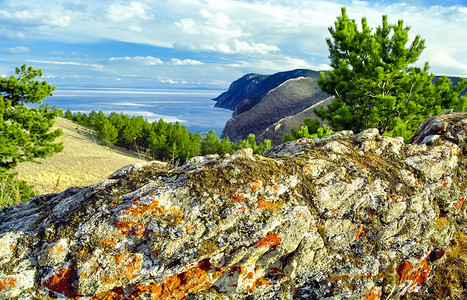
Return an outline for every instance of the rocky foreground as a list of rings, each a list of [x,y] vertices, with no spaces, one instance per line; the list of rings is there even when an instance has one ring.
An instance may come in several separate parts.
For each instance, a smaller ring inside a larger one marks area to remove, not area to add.
[[[300,140],[271,148],[264,156],[254,156],[248,148],[229,156],[208,156],[194,158],[179,168],[169,170],[165,164],[156,162],[124,168],[105,180],[87,187],[75,187],[58,194],[43,195],[21,204],[0,211],[0,299],[46,299],[50,297],[84,299],[396,299],[412,294],[425,299],[436,298],[440,289],[447,289],[435,280],[453,249],[455,237],[466,234],[466,153],[467,114],[454,113],[427,120],[420,128],[411,145],[404,144],[402,139],[380,136],[374,128],[358,134],[346,131],[318,140]]]

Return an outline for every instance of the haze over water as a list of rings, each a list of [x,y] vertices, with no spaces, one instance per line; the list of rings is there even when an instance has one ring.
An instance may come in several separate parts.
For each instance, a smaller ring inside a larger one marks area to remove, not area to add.
[[[128,88],[57,88],[52,95],[42,102],[64,110],[69,109],[73,112],[89,113],[93,110],[97,111],[103,111],[106,115],[112,112],[122,113],[131,116],[142,116],[150,122],[162,119],[166,122],[179,122],[192,132],[199,132],[203,133],[214,130],[219,137],[225,124],[231,116],[232,112],[228,110],[214,107],[215,102],[211,100],[223,92],[223,90],[193,89],[162,89]]]

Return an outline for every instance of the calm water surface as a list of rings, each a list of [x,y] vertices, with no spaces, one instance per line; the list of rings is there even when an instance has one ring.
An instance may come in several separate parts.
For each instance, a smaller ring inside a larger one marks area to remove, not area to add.
[[[178,89],[102,88],[57,88],[52,96],[42,101],[63,110],[69,109],[73,112],[81,112],[88,113],[93,110],[97,111],[102,110],[106,115],[112,112],[123,113],[132,116],[144,116],[150,123],[161,118],[168,123],[178,121],[192,132],[199,132],[203,133],[213,130],[220,136],[225,123],[231,116],[232,112],[226,109],[214,108],[215,101],[210,100],[223,92],[222,90]]]

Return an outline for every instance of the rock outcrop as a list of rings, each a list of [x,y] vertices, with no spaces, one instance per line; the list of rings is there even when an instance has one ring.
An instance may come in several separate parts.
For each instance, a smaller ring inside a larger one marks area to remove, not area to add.
[[[467,114],[450,114],[427,120],[414,139],[415,144],[405,145],[402,139],[380,136],[375,128],[356,134],[346,130],[318,140],[304,139],[273,147],[263,156],[254,156],[248,148],[223,157],[215,155],[193,158],[181,167],[170,169],[158,162],[124,168],[103,181],[87,187],[71,188],[61,193],[38,196],[27,202],[0,211],[0,299],[45,299],[51,298],[98,299],[398,299],[410,293],[425,299],[438,297],[437,291],[447,289],[433,280],[451,255],[456,237],[466,235],[466,150]],[[460,282],[461,297],[466,295]]]

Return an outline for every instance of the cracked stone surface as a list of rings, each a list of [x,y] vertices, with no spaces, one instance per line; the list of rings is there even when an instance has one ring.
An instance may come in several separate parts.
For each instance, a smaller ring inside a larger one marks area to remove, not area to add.
[[[129,166],[116,172],[107,179],[87,187],[76,187],[57,194],[41,195],[19,205],[0,210],[0,299],[47,299],[51,298],[102,299],[398,299],[410,293],[429,298],[429,286],[437,265],[442,263],[455,231],[467,232],[465,225],[466,148],[467,114],[454,113],[431,118],[422,124],[410,145],[405,145],[401,138],[382,137],[375,128],[356,134],[346,130],[318,140],[303,139],[273,147],[262,156],[253,155],[251,149],[240,150],[232,155],[196,157],[174,170],[159,162]]]

